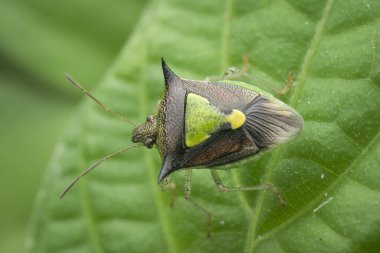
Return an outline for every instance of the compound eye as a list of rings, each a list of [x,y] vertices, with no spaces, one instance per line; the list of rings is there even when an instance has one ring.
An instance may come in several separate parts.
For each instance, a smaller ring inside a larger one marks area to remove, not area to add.
[[[153,140],[150,138],[146,140],[144,144],[148,149],[149,147],[149,149],[153,147]]]
[[[147,122],[151,122],[153,119],[153,115],[148,115],[146,119]]]

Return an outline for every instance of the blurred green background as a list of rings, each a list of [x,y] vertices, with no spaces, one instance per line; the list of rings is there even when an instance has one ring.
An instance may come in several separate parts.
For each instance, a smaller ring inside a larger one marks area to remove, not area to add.
[[[64,128],[67,120],[83,95],[64,80],[63,73],[68,72],[89,89],[97,84],[118,53],[130,33],[144,7],[146,1],[120,0],[116,1],[86,0],[53,1],[33,0],[0,0],[0,113],[1,117],[0,134],[0,146],[1,150],[0,171],[0,252],[23,252],[29,217],[38,188],[54,146]]]

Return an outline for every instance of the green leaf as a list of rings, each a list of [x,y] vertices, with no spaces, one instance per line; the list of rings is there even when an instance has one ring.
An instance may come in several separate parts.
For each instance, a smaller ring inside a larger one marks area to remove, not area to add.
[[[30,0],[26,1],[2,0],[0,11],[0,63],[4,64],[6,68],[17,72],[17,76],[24,75],[29,80],[33,80],[38,85],[45,85],[42,87],[57,90],[61,93],[78,94],[67,89],[67,84],[63,76],[63,72],[68,72],[84,80],[89,85],[95,85],[120,49],[124,40],[129,34],[143,6],[146,1],[113,1],[109,3],[99,0],[85,0],[77,1],[73,0],[63,1]],[[125,9],[129,10],[128,15],[125,15]]]
[[[69,182],[83,169],[105,155],[130,144],[131,127],[103,111],[91,101],[87,101],[74,117],[71,125],[63,139],[57,146],[48,174],[39,194],[27,244],[29,252],[377,252],[380,246],[380,133],[380,87],[379,26],[380,8],[378,1],[331,0],[323,1],[224,1],[152,1],[145,11],[136,30],[95,94],[113,109],[126,115],[133,120],[142,122],[149,113],[155,112],[159,100],[163,92],[163,80],[159,60],[162,55],[178,75],[190,79],[203,79],[207,76],[220,74],[228,66],[241,66],[244,53],[249,56],[252,66],[251,73],[265,77],[280,88],[290,70],[297,73],[297,79],[289,95],[281,99],[293,106],[304,116],[305,124],[303,132],[299,137],[252,161],[226,172],[221,172],[226,185],[255,185],[270,181],[281,189],[289,205],[281,207],[273,193],[264,191],[219,194],[207,170],[195,170],[193,174],[192,198],[213,214],[212,239],[206,239],[206,220],[202,213],[183,199],[181,190],[173,209],[169,207],[171,192],[161,192],[156,182],[160,166],[158,151],[136,149],[104,163],[72,189],[64,199],[59,200],[58,196]],[[180,190],[183,184],[183,173],[179,172],[173,177]]]
[[[82,94],[68,84],[63,75],[66,71],[81,79],[89,87],[96,84],[114,59],[133,27],[146,1],[142,0],[107,1],[99,0],[77,0],[59,1],[31,0],[1,0],[0,7],[0,112],[1,117],[0,132],[0,148],[2,155],[0,162],[0,197],[1,201],[0,220],[0,252],[23,252],[28,223],[37,191],[53,148],[66,124],[68,117],[72,112]],[[129,14],[125,15],[125,9],[129,10]]]

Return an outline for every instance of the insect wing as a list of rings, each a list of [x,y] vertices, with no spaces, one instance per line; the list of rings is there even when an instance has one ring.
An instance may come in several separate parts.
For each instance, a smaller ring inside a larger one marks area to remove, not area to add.
[[[272,97],[269,98],[262,95],[259,96],[248,105],[245,111],[246,117],[246,121],[245,128],[257,146],[262,147],[271,147],[284,142],[297,135],[303,127],[303,119],[294,109],[277,99]]]

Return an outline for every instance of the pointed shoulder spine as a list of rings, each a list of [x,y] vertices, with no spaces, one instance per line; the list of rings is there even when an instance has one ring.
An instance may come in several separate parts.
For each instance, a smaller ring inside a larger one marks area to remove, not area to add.
[[[158,179],[158,183],[160,183],[168,176],[172,173],[174,172],[173,163],[172,165],[172,160],[171,158],[167,156],[166,158],[165,156],[162,166]]]
[[[165,81],[165,84],[167,88],[172,85],[179,81],[180,79],[170,68],[166,63],[164,59],[165,58],[161,58],[162,66],[163,73]]]

